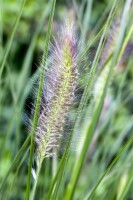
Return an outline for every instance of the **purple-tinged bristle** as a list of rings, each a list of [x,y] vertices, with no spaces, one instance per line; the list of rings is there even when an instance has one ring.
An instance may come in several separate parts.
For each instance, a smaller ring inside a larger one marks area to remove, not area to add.
[[[73,24],[69,22],[64,25],[61,32],[58,37],[56,41],[56,38],[53,46],[52,44],[52,48],[51,61],[49,67],[46,71],[44,79],[44,83],[43,94],[39,116],[38,125],[36,131],[36,140],[35,138],[37,149],[37,155],[43,157],[47,157],[53,155],[53,149],[58,148],[59,144],[59,139],[62,135],[62,129],[66,121],[66,118],[68,114],[70,107],[73,103],[75,95],[76,84],[78,76],[77,63],[77,57],[78,53],[77,42],[75,34],[75,30]]]

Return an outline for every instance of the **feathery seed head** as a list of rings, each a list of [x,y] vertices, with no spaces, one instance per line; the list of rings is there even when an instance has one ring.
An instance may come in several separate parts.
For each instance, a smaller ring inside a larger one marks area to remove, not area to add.
[[[42,100],[37,129],[36,130],[36,138],[35,138],[37,149],[37,157],[41,159],[45,157],[52,156],[54,148],[58,147],[59,143],[59,139],[61,136],[61,130],[65,122],[66,118],[69,108],[72,104],[74,99],[76,85],[77,77],[77,42],[75,36],[75,32],[73,24],[68,22],[64,25],[57,41],[55,39],[55,43],[52,47],[52,53],[51,57],[50,68],[46,70],[44,81],[44,86]]]
[[[110,31],[105,44],[100,60],[100,66],[101,66],[106,62],[110,55],[114,52],[118,38],[119,34],[121,21],[121,17],[119,16],[113,24]]]

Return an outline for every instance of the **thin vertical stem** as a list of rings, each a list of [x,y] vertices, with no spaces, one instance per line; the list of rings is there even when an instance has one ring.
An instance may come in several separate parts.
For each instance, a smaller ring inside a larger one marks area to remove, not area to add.
[[[40,173],[43,160],[42,158],[38,164],[37,168],[36,177],[33,188],[30,200],[34,200],[37,186],[38,182],[39,176]]]
[[[34,142],[35,131],[38,121],[38,115],[40,107],[41,102],[41,98],[43,89],[43,81],[45,70],[46,61],[47,57],[49,44],[50,40],[51,32],[52,23],[53,19],[55,6],[56,0],[53,0],[52,5],[49,21],[48,26],[48,30],[46,35],[46,39],[42,61],[40,69],[41,69],[40,76],[40,78],[38,92],[36,103],[35,111],[33,121],[33,123],[30,135],[31,135],[31,139],[30,152],[30,158],[28,170],[28,176],[26,192],[26,200],[29,200],[30,191],[31,175],[32,164],[34,152],[34,146],[35,140]]]

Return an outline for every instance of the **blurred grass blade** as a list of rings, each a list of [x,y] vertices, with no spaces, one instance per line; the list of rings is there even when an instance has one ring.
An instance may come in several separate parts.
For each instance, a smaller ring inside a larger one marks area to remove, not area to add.
[[[0,48],[2,48],[3,42],[3,0],[0,0],[0,27],[1,25],[0,30],[0,45],[1,47]],[[0,50],[0,52],[1,52],[1,51]]]
[[[69,140],[66,147],[65,151],[58,167],[58,169],[54,178],[54,180],[53,180],[47,196],[46,200],[52,199],[56,199],[56,198],[58,194],[58,190],[61,183],[62,177],[63,179],[63,174],[66,166],[65,166],[67,162],[69,154],[70,147],[72,138],[72,135],[70,135]]]
[[[127,193],[130,187],[133,182],[133,167],[131,167],[131,172],[129,173],[127,182],[122,193],[118,199],[116,200],[125,200],[126,198]],[[131,166],[133,166],[133,161],[132,164]],[[132,132],[132,134],[133,134],[133,133]],[[132,141],[133,143],[133,140]]]
[[[100,184],[111,169],[114,165],[118,159],[119,159],[122,154],[129,146],[133,141],[133,137],[131,137],[123,147],[114,159],[106,170],[105,172],[96,185],[89,195],[85,198],[85,200],[89,200],[92,199],[93,195]]]
[[[1,184],[0,188],[0,192],[1,194],[3,190],[6,183],[8,177],[10,173],[17,164],[20,158],[20,157],[26,148],[27,147],[28,147],[30,139],[30,135],[29,135],[25,142],[17,154],[12,162],[12,164],[6,175]]]
[[[15,24],[10,38],[8,44],[7,49],[6,49],[4,57],[1,65],[0,72],[0,81],[1,79],[2,73],[5,66],[6,61],[11,48],[15,33],[17,29],[19,21],[20,21],[20,18],[22,14],[24,6],[25,6],[26,0],[23,0],[21,7],[21,9],[18,16]]]
[[[91,47],[94,43],[95,42],[99,39],[100,36],[103,31],[103,29],[106,27],[103,26],[102,28],[98,33],[93,39],[91,42],[92,43],[89,43],[81,55],[78,61],[79,64],[85,57]]]
[[[50,4],[51,2],[46,6],[48,7],[44,8],[44,13],[43,11],[42,17],[39,22],[34,34],[30,43],[30,45],[27,52],[23,63],[22,68],[19,79],[18,90],[18,95],[17,93],[18,98],[19,98],[23,88],[24,88],[26,84],[27,86],[27,81],[26,81],[30,73],[31,64],[32,62],[34,49],[36,44],[37,38],[43,27],[44,22],[47,17],[48,17]]]
[[[83,37],[82,35],[83,40],[84,41],[82,41],[84,45],[85,42],[87,37],[87,33],[90,28],[91,14],[92,8],[93,0],[90,0],[85,3],[87,3],[86,10],[85,15],[84,13],[83,27]]]
[[[14,175],[12,182],[10,192],[12,188],[13,188],[15,184],[15,180],[19,172],[22,165],[26,158],[26,157],[28,154],[29,149],[27,147],[27,149],[21,160],[18,164],[17,169]]]
[[[75,7],[75,12],[77,16],[77,22],[79,26],[81,32],[83,35],[83,31],[82,18],[81,20],[82,17],[84,5],[86,1],[87,0],[83,0],[81,5],[80,10],[79,10],[76,0],[71,0],[73,1],[74,9]]]
[[[127,0],[124,7],[124,10],[121,24],[120,31],[117,44],[116,43],[116,47],[112,62],[112,65],[115,66],[117,62],[119,55],[120,57],[121,48],[124,37],[127,24],[128,21],[129,11],[132,0]]]

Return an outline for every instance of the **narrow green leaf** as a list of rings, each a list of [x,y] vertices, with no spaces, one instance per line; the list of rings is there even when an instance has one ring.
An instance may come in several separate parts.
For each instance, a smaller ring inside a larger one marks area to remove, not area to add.
[[[21,9],[18,16],[14,27],[10,38],[8,44],[4,57],[1,65],[0,72],[0,81],[1,79],[2,73],[5,66],[6,61],[11,48],[15,33],[17,29],[21,16],[26,2],[26,0],[23,0],[21,7]]]
[[[40,78],[38,92],[36,104],[34,116],[33,121],[32,127],[30,135],[31,135],[30,154],[30,158],[28,172],[28,176],[26,192],[26,200],[30,199],[29,198],[30,192],[30,188],[31,176],[32,164],[34,153],[34,140],[36,125],[37,127],[38,118],[39,108],[40,110],[41,99],[43,88],[43,82],[45,70],[46,63],[48,51],[49,43],[50,42],[51,30],[53,20],[54,12],[56,1],[57,0],[53,0],[52,3],[51,11],[48,25],[48,29],[47,31],[45,45],[44,49],[44,53],[42,57],[42,62],[40,67],[41,71],[40,74]]]
[[[131,137],[123,147],[114,159],[109,166],[105,172],[96,185],[93,189],[89,195],[88,193],[88,195],[85,199],[85,200],[89,200],[92,199],[94,193],[100,184],[103,180],[104,178],[108,173],[111,169],[122,154],[129,146],[133,141],[133,137]]]
[[[30,135],[29,135],[25,142],[17,154],[12,162],[12,164],[7,173],[1,184],[0,189],[0,194],[4,188],[5,185],[8,177],[13,168],[16,166],[20,158],[20,157],[26,148],[27,147],[28,147],[30,139]]]

